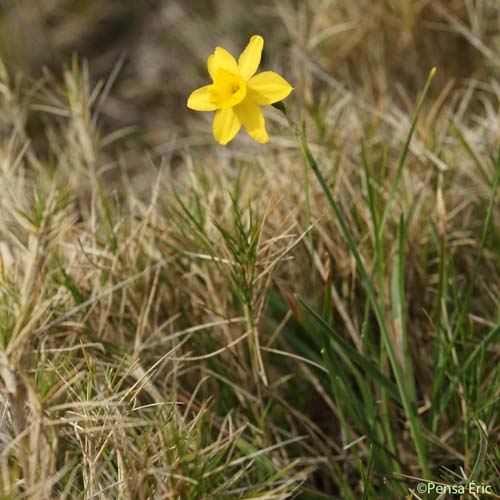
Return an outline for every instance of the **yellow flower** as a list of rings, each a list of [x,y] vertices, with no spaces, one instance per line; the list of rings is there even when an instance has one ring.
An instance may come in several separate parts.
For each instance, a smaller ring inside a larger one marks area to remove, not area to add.
[[[237,63],[231,54],[221,47],[217,47],[212,55],[208,59],[208,71],[213,81],[212,85],[207,85],[192,92],[187,102],[187,106],[191,109],[199,111],[216,111],[213,123],[213,133],[215,138],[220,144],[225,145],[233,139],[243,125],[250,136],[260,143],[266,143],[269,139],[265,126],[265,121],[259,106],[270,105],[287,97],[293,89],[289,83],[275,72],[267,71],[255,74],[260,63],[264,41],[261,36],[254,35],[245,49],[240,56]]]

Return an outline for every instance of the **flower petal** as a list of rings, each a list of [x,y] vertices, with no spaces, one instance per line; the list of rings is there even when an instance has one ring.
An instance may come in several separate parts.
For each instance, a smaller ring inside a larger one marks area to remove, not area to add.
[[[248,80],[254,75],[258,68],[261,60],[261,55],[264,43],[263,37],[254,34],[251,38],[247,46],[238,59],[238,64],[240,72],[244,79]]]
[[[187,103],[187,107],[194,110],[201,111],[214,111],[218,107],[210,101],[212,96],[211,91],[212,85],[207,85],[196,90],[192,92],[188,99]]]
[[[269,138],[265,126],[265,120],[259,107],[247,98],[242,103],[238,104],[234,109],[239,119],[244,126],[248,134],[256,141],[263,144],[268,142]]]
[[[218,46],[215,50],[214,54],[210,55],[207,62],[208,70],[213,81],[218,70],[222,68],[230,72],[234,73],[239,74],[238,64],[232,55],[228,51]]]
[[[233,139],[240,129],[241,123],[232,107],[226,109],[221,109],[217,110],[213,123],[213,133],[215,138],[221,145],[225,145]]]
[[[215,76],[213,85],[210,91],[211,97],[211,101],[220,109],[230,108],[241,102],[246,97],[246,84],[243,78],[239,74],[235,74],[227,71],[223,68],[219,68]]]
[[[248,90],[248,95],[257,105],[268,105],[279,101],[287,97],[292,92],[293,88],[286,80],[276,73],[271,71],[265,71],[254,76],[247,82]]]

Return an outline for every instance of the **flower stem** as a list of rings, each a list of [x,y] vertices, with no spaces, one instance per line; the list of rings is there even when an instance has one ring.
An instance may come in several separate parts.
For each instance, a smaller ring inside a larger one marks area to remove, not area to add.
[[[379,326],[385,347],[391,366],[408,422],[412,438],[414,442],[420,465],[424,478],[430,478],[430,473],[427,456],[426,443],[423,439],[423,434],[421,430],[421,424],[416,409],[416,401],[412,401],[404,380],[403,373],[393,346],[389,332],[385,323],[384,316],[378,302],[376,293],[361,256],[346,223],[344,216],[334,199],[330,189],[311,151],[304,133],[289,117],[285,109],[278,108],[283,112],[296,136],[306,159],[323,191],[352,253],[359,271]]]

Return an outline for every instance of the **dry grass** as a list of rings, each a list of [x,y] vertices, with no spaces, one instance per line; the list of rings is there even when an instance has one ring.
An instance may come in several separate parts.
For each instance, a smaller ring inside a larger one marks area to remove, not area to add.
[[[6,64],[0,67],[0,415],[0,498],[303,498],[416,498],[409,490],[426,472],[417,451],[423,446],[430,478],[452,484],[474,480],[492,485],[500,496],[498,327],[500,314],[499,232],[500,216],[496,194],[500,135],[500,8],[494,0],[279,1],[254,3],[250,17],[243,2],[151,2],[149,10],[135,2],[117,2],[23,1],[3,10],[0,31],[13,43],[0,42]],[[214,146],[208,120],[183,108],[185,96],[205,78],[201,68],[216,43],[238,51],[252,32],[262,32],[267,42],[264,65],[285,73],[296,89],[287,103],[292,119],[305,120],[310,146],[343,217],[335,218],[283,115],[271,108],[266,116],[273,140],[263,148],[240,136],[228,149]],[[418,96],[433,65],[439,70],[422,110],[406,157],[401,163]],[[405,391],[397,387],[382,330],[386,329],[405,380]],[[358,250],[377,298],[374,305],[353,254]],[[420,433],[413,436],[403,397],[411,399]],[[21,36],[28,22],[44,42],[37,46]],[[352,237],[355,249],[344,236],[342,220]],[[101,37],[104,25],[118,36]],[[87,60],[66,57],[74,49]]]

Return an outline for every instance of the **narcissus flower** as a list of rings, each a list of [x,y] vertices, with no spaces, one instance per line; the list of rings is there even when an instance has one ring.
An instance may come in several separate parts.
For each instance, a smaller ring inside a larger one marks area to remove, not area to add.
[[[208,59],[208,71],[213,81],[212,85],[207,85],[192,92],[187,102],[187,106],[191,109],[199,111],[216,111],[213,123],[213,133],[215,138],[220,144],[225,145],[233,139],[243,125],[250,136],[260,143],[265,143],[269,140],[260,106],[273,104],[287,97],[293,89],[289,83],[275,72],[267,71],[255,74],[259,66],[264,42],[262,36],[254,35],[237,61],[230,53],[221,47],[217,47],[212,55]]]

